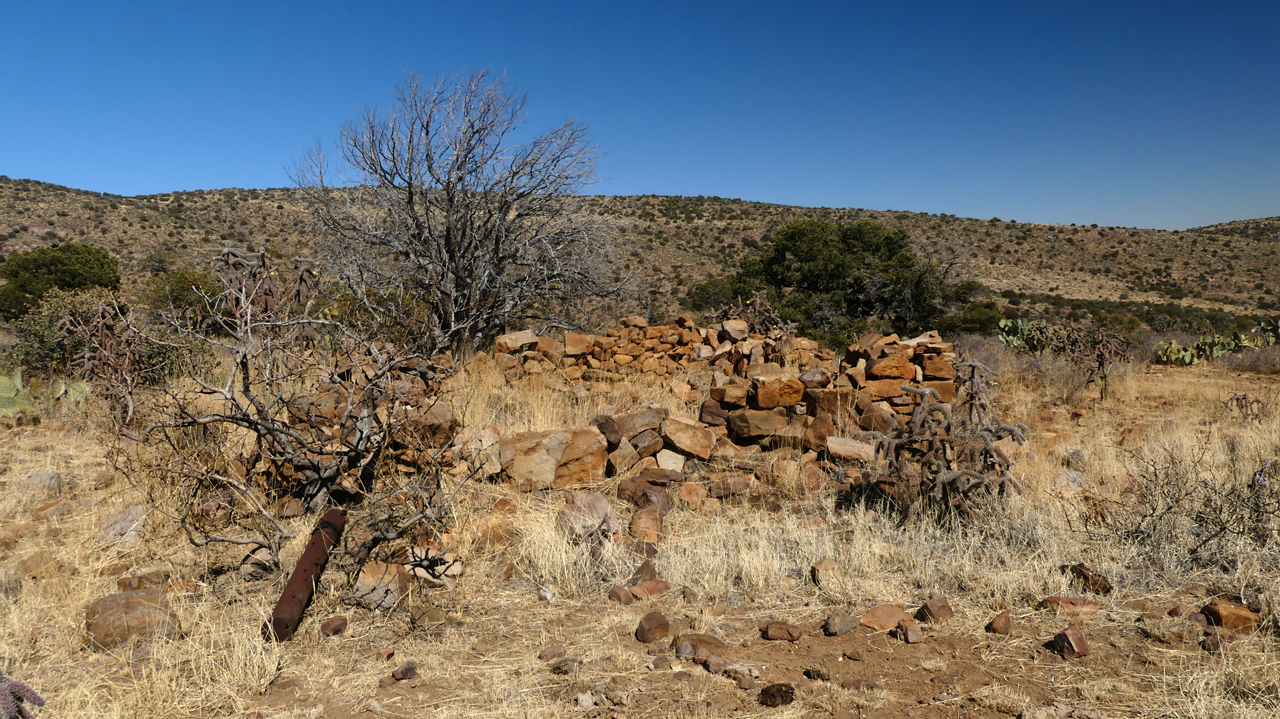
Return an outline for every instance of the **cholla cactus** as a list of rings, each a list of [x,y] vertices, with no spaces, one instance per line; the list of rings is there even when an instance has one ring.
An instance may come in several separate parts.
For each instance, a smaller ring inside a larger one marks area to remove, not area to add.
[[[33,715],[23,703],[28,703],[37,707],[42,707],[45,702],[36,692],[23,683],[9,678],[0,669],[0,719],[32,719]]]

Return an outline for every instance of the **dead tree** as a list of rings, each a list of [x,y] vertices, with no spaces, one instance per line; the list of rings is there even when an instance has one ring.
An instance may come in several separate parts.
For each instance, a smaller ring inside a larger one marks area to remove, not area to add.
[[[514,136],[524,121],[526,97],[512,93],[502,78],[481,72],[424,84],[415,75],[397,89],[395,106],[386,114],[370,108],[358,121],[344,125],[340,137],[341,170],[333,169],[319,147],[300,164],[294,175],[327,237],[331,267],[344,282],[345,301],[398,342],[456,351],[486,345],[514,324],[532,320],[544,322],[586,298],[609,293],[603,282],[609,235],[599,215],[588,211],[577,195],[593,181],[596,153],[581,122],[570,121],[521,143]]]

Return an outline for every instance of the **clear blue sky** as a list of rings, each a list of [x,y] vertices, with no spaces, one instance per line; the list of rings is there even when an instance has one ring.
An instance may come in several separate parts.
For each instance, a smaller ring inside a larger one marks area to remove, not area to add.
[[[805,2],[639,3],[438,2],[9,2],[0,10],[0,173],[124,195],[188,189],[288,186],[287,169],[316,139],[332,140],[340,124],[370,105],[383,105],[409,69],[430,76],[489,66],[530,94],[530,122],[537,130],[571,117],[587,122],[604,154],[597,193],[714,195],[793,204],[945,212],[974,217],[1176,228],[1280,213],[1280,3]]]

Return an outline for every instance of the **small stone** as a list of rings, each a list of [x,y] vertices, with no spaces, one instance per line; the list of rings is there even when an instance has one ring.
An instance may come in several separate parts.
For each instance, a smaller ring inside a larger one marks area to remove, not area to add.
[[[807,678],[816,681],[830,681],[830,674],[824,667],[818,666],[815,666],[804,669],[803,675]]]
[[[412,679],[417,676],[417,667],[416,662],[408,661],[403,664],[391,673],[392,678],[396,681],[404,681]]]
[[[997,615],[987,624],[985,628],[987,632],[1002,635],[1008,635],[1012,633],[1013,629],[1013,621],[1008,612],[1002,612]]]
[[[1096,573],[1082,563],[1073,565],[1061,565],[1060,570],[1073,576],[1073,582],[1084,591],[1096,594],[1110,594],[1113,590],[1113,586],[1105,576]]]
[[[387,661],[394,657],[395,653],[395,649],[390,647],[384,647],[377,650],[375,654],[381,661]]]
[[[396,680],[391,676],[385,676],[379,679],[379,685],[385,688],[386,687],[395,686]]]
[[[348,625],[348,619],[342,615],[337,615],[325,620],[320,626],[319,631],[321,637],[330,637],[335,636],[344,632]]]
[[[840,686],[844,689],[854,691],[872,690],[877,688],[877,684],[872,680],[856,678],[848,678],[840,681]]]
[[[701,657],[699,662],[710,674],[717,675],[721,674],[728,665],[728,662],[722,658],[719,654],[713,653],[707,653]]]
[[[656,568],[651,561],[645,560],[635,569],[628,581],[628,586],[634,586],[650,580],[657,579],[657,575]]]
[[[1172,608],[1167,613],[1169,617],[1184,619],[1192,613],[1193,613],[1190,607],[1183,603],[1179,603]]]
[[[171,580],[171,572],[166,569],[157,569],[117,579],[117,587],[119,591],[131,591],[143,589],[164,587]]]
[[[814,583],[819,586],[829,586],[836,577],[839,567],[838,562],[832,558],[827,558],[811,566],[811,577]]]
[[[563,658],[566,654],[566,647],[562,644],[557,643],[545,647],[538,653],[537,658],[541,661],[545,662]]]
[[[1071,627],[1056,635],[1051,642],[1053,649],[1068,659],[1086,657],[1089,653],[1089,647],[1081,631],[1075,627]]]
[[[99,531],[99,540],[106,544],[114,544],[121,548],[127,548],[131,547],[141,540],[144,529],[146,513],[146,508],[141,505],[135,505],[111,514],[105,517]]]
[[[686,586],[681,588],[681,596],[684,601],[690,604],[696,604],[698,601],[698,596],[696,591]]]
[[[686,682],[692,680],[692,674],[686,671],[681,670],[673,673],[672,677],[675,681],[682,682]]]
[[[898,626],[899,622],[910,617],[898,605],[881,605],[871,609],[860,618],[859,623],[877,631],[888,631]]]
[[[630,588],[629,591],[636,600],[646,600],[653,599],[665,593],[669,590],[669,583],[660,579],[651,579]]]
[[[1073,597],[1060,597],[1054,596],[1043,599],[1040,605],[1040,609],[1052,609],[1059,616],[1083,617],[1090,616],[1098,612],[1101,608],[1100,604],[1088,599]]]
[[[909,644],[914,644],[921,643],[924,639],[922,631],[918,623],[912,619],[902,619],[892,633],[898,638]]]
[[[918,621],[936,624],[941,623],[954,616],[954,613],[945,597],[939,596],[930,599],[923,604],[917,611],[915,617]]]
[[[621,586],[616,585],[611,588],[609,595],[610,600],[617,603],[625,606],[633,603],[634,597],[628,589]]]
[[[1208,633],[1201,642],[1200,645],[1206,652],[1213,653],[1221,653],[1228,640],[1234,638],[1230,631],[1222,628],[1215,628]]]
[[[1250,633],[1256,630],[1261,622],[1261,616],[1241,604],[1223,599],[1212,599],[1200,612],[1211,625],[1223,627],[1233,632]]]
[[[784,622],[778,621],[771,621],[763,624],[760,627],[762,637],[767,640],[782,641],[797,641],[804,635],[804,631],[798,626]]]
[[[717,604],[709,605],[702,608],[701,614],[706,617],[716,617],[723,616],[727,611],[727,605],[718,602]]]
[[[843,657],[851,661],[859,661],[857,662],[865,661],[865,657],[862,651],[857,647],[850,647],[843,652]]]
[[[581,664],[581,660],[567,657],[551,661],[549,666],[549,670],[552,674],[564,676],[569,674]]]
[[[595,702],[593,695],[589,692],[578,693],[575,700],[579,709],[584,710],[588,710],[594,708]]]
[[[795,690],[794,686],[788,683],[771,684],[764,688],[761,692],[759,699],[760,704],[769,707],[776,707],[786,705],[792,703],[795,698]]]
[[[667,637],[670,631],[670,626],[666,617],[659,612],[654,611],[644,615],[638,625],[635,634],[638,641],[646,644],[654,642]]]
[[[370,609],[389,609],[397,604],[408,591],[412,581],[411,576],[403,565],[376,561],[369,561],[361,567],[352,591],[351,598]]]
[[[853,630],[858,624],[851,616],[843,612],[835,612],[828,616],[823,626],[824,632],[827,636],[841,636]]]
[[[410,613],[411,622],[415,627],[422,628],[426,628],[435,627],[445,623],[446,616],[443,610],[433,607],[425,606],[413,607]]]

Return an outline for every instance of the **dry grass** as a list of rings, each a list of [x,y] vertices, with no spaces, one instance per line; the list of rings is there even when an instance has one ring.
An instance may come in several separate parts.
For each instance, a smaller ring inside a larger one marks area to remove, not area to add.
[[[349,717],[380,706],[388,716],[517,717],[572,715],[577,692],[620,693],[633,698],[623,714],[710,716],[732,684],[700,673],[689,683],[673,684],[645,667],[651,660],[629,635],[648,605],[609,609],[602,601],[609,585],[625,580],[638,561],[621,537],[597,551],[567,542],[554,527],[560,497],[513,495],[499,484],[469,483],[458,496],[454,516],[461,521],[482,514],[500,497],[515,499],[520,542],[510,549],[459,548],[468,559],[468,574],[447,590],[420,590],[406,602],[443,608],[450,620],[436,629],[411,628],[406,611],[379,613],[343,605],[347,578],[333,564],[297,640],[280,647],[262,643],[257,630],[279,593],[283,578],[247,585],[232,571],[240,555],[229,549],[192,549],[160,511],[153,511],[143,543],[121,551],[97,541],[102,518],[143,496],[124,479],[95,490],[94,479],[106,466],[97,434],[49,424],[7,431],[7,491],[0,495],[0,522],[37,525],[4,558],[7,590],[0,602],[0,651],[7,669],[49,698],[48,717],[239,716],[252,709],[273,717]],[[780,494],[774,511],[726,502],[716,513],[671,512],[656,563],[660,577],[699,596],[691,605],[673,592],[658,603],[676,625],[720,636],[733,647],[757,647],[756,622],[777,617],[813,625],[834,606],[853,611],[884,602],[912,605],[938,592],[949,596],[958,616],[948,630],[962,645],[920,662],[917,671],[937,671],[959,657],[1000,677],[961,698],[977,716],[1013,715],[1050,697],[1123,715],[1194,717],[1273,717],[1280,708],[1280,672],[1273,630],[1233,642],[1220,658],[1203,653],[1178,630],[1152,628],[1122,664],[1049,665],[1031,637],[991,640],[981,629],[993,612],[1007,610],[1028,627],[1051,627],[1033,608],[1042,596],[1073,591],[1056,566],[1083,560],[1117,584],[1092,630],[1100,635],[1132,622],[1130,603],[1172,604],[1192,584],[1260,603],[1272,627],[1280,617],[1280,566],[1275,545],[1223,544],[1209,561],[1187,557],[1195,528],[1179,517],[1156,542],[1122,531],[1143,507],[1130,501],[1144,461],[1185,462],[1197,477],[1228,482],[1264,457],[1280,455],[1280,421],[1242,421],[1221,404],[1234,391],[1266,391],[1268,379],[1206,367],[1131,373],[1113,384],[1112,398],[1101,403],[1091,387],[1060,397],[1052,373],[1032,371],[990,347],[983,359],[1004,372],[997,392],[1005,412],[1028,420],[1033,436],[1013,468],[1023,492],[978,526],[948,531],[926,522],[900,527],[877,506],[837,511],[829,496],[807,496],[794,485]],[[552,382],[507,386],[491,368],[460,375],[449,396],[471,432],[493,423],[515,432],[581,425],[595,416],[657,404],[684,416],[694,411],[656,380],[626,382],[577,396]],[[186,636],[107,652],[88,650],[82,622],[86,606],[116,588],[98,569],[117,561],[171,570],[184,589],[171,594]],[[890,684],[868,692],[805,684],[795,704],[776,711],[749,704],[732,710],[741,715],[824,716],[843,709],[906,711],[916,695]],[[55,520],[35,521],[30,512],[49,498],[30,492],[20,480],[32,472],[52,469],[78,479],[63,494],[72,511]],[[421,678],[387,690],[377,684],[393,668],[372,656],[383,645],[418,663]],[[41,550],[55,555],[65,568],[44,579],[13,579],[22,560]],[[535,654],[551,642],[564,642],[578,663],[564,676],[549,674]],[[841,577],[819,589],[807,580],[809,565],[828,556],[840,561]],[[299,518],[281,557],[291,567],[306,541],[313,518]],[[320,639],[318,622],[337,612],[352,620],[345,636]],[[1071,464],[1086,478],[1085,492],[1062,479]],[[516,566],[511,581],[494,576],[509,558]],[[730,606],[722,617],[700,612],[712,602]],[[638,697],[673,692],[671,699],[645,705]],[[537,598],[544,584],[556,592],[553,603]],[[591,488],[612,496],[613,479]]]

